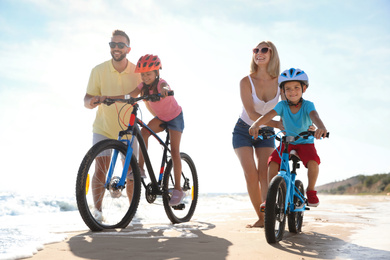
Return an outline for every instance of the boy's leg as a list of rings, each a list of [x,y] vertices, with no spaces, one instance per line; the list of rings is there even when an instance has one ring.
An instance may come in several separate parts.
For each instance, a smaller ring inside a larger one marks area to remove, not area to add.
[[[319,171],[319,166],[317,162],[313,160],[311,160],[307,163],[308,173],[308,186],[306,194],[307,194],[308,205],[313,207],[317,207],[319,204],[319,200],[317,196],[317,192],[315,190],[315,185],[318,177]]]
[[[311,160],[307,163],[308,173],[308,184],[307,191],[311,191],[315,190],[315,185],[318,177],[319,171],[319,166],[317,162],[313,160]]]

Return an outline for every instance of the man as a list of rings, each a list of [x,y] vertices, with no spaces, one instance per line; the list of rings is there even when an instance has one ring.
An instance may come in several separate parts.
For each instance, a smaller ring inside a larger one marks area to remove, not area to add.
[[[105,105],[95,104],[97,102],[102,101],[108,97],[128,94],[138,86],[142,81],[139,73],[134,73],[136,66],[126,58],[130,51],[130,40],[127,34],[123,31],[115,30],[112,34],[111,42],[109,43],[112,59],[104,62],[98,65],[92,69],[83,105],[87,108],[92,109],[98,106],[95,120],[93,124],[93,145],[105,139],[117,139],[119,131],[127,127],[118,121],[118,112],[124,104],[118,104],[109,106]],[[99,164],[92,179],[92,188],[95,206],[97,211],[94,216],[102,220],[101,204],[102,200],[98,198],[104,193],[104,187],[97,187],[99,183],[105,182],[105,177],[110,161],[108,156],[102,156],[97,158],[96,164]],[[122,122],[129,123],[129,117],[132,111],[128,111]],[[132,185],[127,185],[127,192],[130,199],[132,192]],[[138,152],[138,149],[133,150]]]

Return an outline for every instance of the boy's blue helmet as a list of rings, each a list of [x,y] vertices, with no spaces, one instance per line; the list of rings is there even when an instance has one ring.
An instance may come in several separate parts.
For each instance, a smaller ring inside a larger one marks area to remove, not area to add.
[[[298,81],[304,84],[308,87],[309,86],[309,82],[307,74],[304,71],[299,69],[300,68],[294,69],[296,68],[290,68],[290,69],[283,71],[279,77],[278,78],[278,83],[280,88],[282,88],[285,82],[294,81]]]

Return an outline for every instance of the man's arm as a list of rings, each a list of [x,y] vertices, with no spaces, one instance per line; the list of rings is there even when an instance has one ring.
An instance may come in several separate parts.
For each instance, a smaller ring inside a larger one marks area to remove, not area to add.
[[[84,98],[84,106],[89,109],[92,109],[99,105],[97,104],[93,104],[96,102],[100,101],[100,97],[98,96],[94,96],[87,94],[86,94]]]

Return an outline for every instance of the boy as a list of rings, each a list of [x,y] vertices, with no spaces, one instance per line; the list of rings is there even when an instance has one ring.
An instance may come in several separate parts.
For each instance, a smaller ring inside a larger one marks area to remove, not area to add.
[[[327,131],[315,108],[313,103],[302,98],[302,96],[309,86],[307,74],[302,70],[292,68],[283,72],[278,79],[279,86],[285,96],[286,100],[279,102],[274,109],[269,112],[255,121],[249,129],[249,133],[256,139],[258,135],[259,126],[267,124],[271,120],[278,115],[281,117],[287,135],[294,135],[308,130],[310,126],[314,123],[317,128],[314,137],[318,139],[326,135]],[[315,207],[319,205],[319,200],[314,189],[319,171],[320,160],[315,148],[313,139],[299,139],[288,146],[290,150],[295,150],[298,154],[305,167],[308,169],[308,182],[307,193],[308,205]],[[269,168],[268,172],[270,181],[277,174],[280,166],[281,160],[276,150],[275,150],[270,157],[268,161]],[[265,203],[262,203],[261,208],[265,208]],[[282,144],[282,150],[284,149]]]

